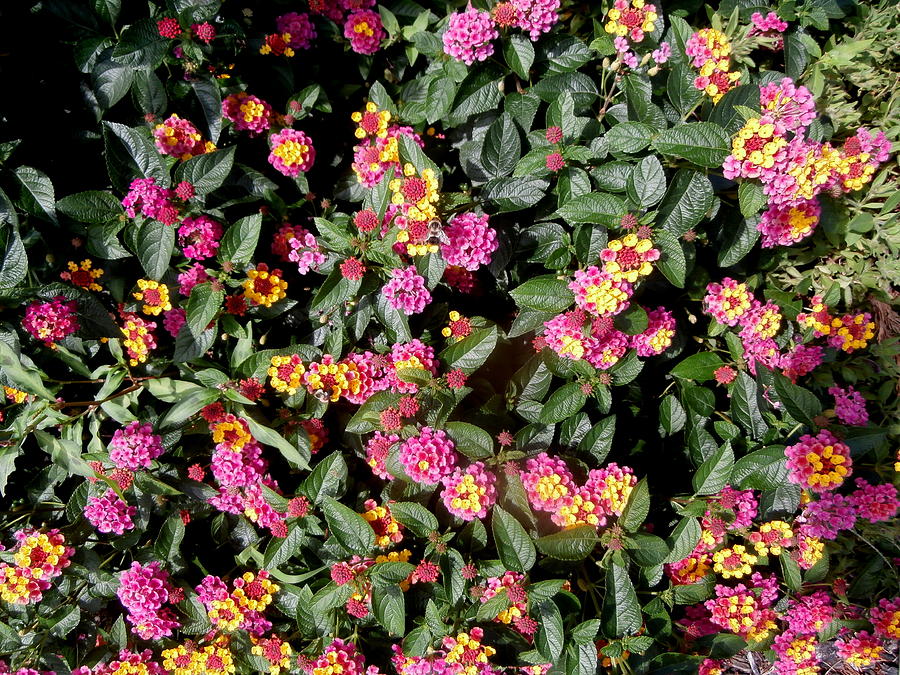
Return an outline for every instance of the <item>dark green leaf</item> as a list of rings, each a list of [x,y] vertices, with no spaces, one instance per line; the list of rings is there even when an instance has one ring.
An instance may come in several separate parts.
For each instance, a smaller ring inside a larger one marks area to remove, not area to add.
[[[589,525],[579,525],[579,526],[541,537],[534,542],[538,550],[549,557],[561,560],[577,562],[584,559],[592,552],[599,540],[595,528]]]
[[[162,61],[168,48],[169,40],[160,36],[155,19],[147,18],[129,26],[122,32],[118,43],[112,53],[112,60],[130,68],[152,70],[158,67]]]
[[[535,59],[535,53],[533,45],[530,39],[518,33],[510,34],[508,40],[504,41],[503,52],[505,59],[511,70],[524,80],[529,80],[529,71]]]
[[[710,352],[701,352],[692,355],[679,362],[671,371],[671,375],[683,379],[690,379],[698,381],[704,381],[713,379],[715,371],[725,364],[717,354]]]
[[[242,218],[229,227],[225,232],[222,238],[217,258],[222,262],[230,261],[238,265],[248,263],[253,255],[259,238],[262,216],[258,213]]]
[[[761,438],[768,428],[762,417],[760,410],[758,387],[755,381],[744,372],[739,372],[730,390],[731,398],[731,409],[733,417],[756,439]]]
[[[616,415],[610,415],[596,423],[584,437],[579,444],[579,451],[590,453],[598,463],[604,462],[612,448],[612,444],[616,427]]]
[[[535,646],[542,656],[546,658],[548,662],[556,662],[562,652],[564,645],[564,633],[562,616],[558,607],[553,601],[548,599],[537,604],[537,616],[539,623],[539,628],[535,638]]]
[[[368,554],[375,545],[375,535],[374,531],[367,521],[363,519],[361,515],[330,497],[325,496],[321,503],[323,514],[331,532],[340,544],[349,552],[356,555],[364,556]]]
[[[175,242],[175,228],[155,220],[147,220],[141,226],[136,237],[137,256],[141,263],[148,278],[154,280],[159,280],[168,269]]]
[[[620,525],[630,532],[635,532],[644,522],[649,512],[650,502],[650,495],[646,477],[640,480],[632,490],[627,502],[618,521]]]
[[[546,275],[530,279],[510,292],[517,305],[531,309],[550,312],[562,312],[569,308],[574,301],[574,296],[568,288],[566,281],[558,279],[555,275]]]
[[[320,504],[327,497],[338,497],[348,476],[348,468],[341,452],[337,451],[318,462],[310,474],[303,483],[300,489],[313,504]]]
[[[606,569],[606,591],[604,597],[601,615],[603,632],[609,637],[620,637],[633,634],[641,627],[641,613],[635,590],[626,568],[613,563]]]
[[[498,555],[507,569],[524,573],[531,569],[536,561],[536,553],[534,544],[531,538],[517,519],[498,505],[495,505],[492,512],[491,524]]]
[[[696,518],[690,517],[682,519],[674,529],[666,541],[670,549],[670,553],[664,561],[668,563],[674,563],[682,560],[691,554],[700,538],[701,532],[701,528]]]
[[[498,338],[497,329],[494,325],[489,328],[476,330],[472,334],[449,346],[440,355],[440,360],[449,369],[459,368],[468,373],[474,372],[486,361],[493,351],[497,343]]]
[[[712,168],[720,167],[730,152],[730,144],[728,136],[722,128],[717,125],[707,122],[692,122],[664,131],[653,140],[653,147],[663,154],[676,156],[685,159],[703,167]]]
[[[666,191],[666,178],[661,164],[655,156],[651,155],[642,159],[633,169],[629,177],[626,189],[629,199],[641,209],[648,210],[658,203],[663,197]],[[620,124],[613,128],[616,129],[623,125]]]
[[[398,585],[385,586],[377,585],[372,588],[372,608],[377,621],[391,634],[397,636],[403,636],[405,632],[405,601],[403,592]]]
[[[446,428],[447,433],[453,440],[457,450],[471,459],[485,459],[493,456],[493,440],[490,434],[481,428],[472,424],[457,421],[447,423]]]
[[[186,318],[187,324],[194,335],[200,335],[215,317],[222,305],[224,298],[224,291],[213,287],[211,283],[207,282],[195,286],[191,291],[186,307]]]
[[[410,529],[417,536],[425,538],[438,529],[439,525],[437,519],[434,514],[423,506],[414,502],[395,502],[390,505],[391,511],[393,518]]]
[[[516,211],[534,206],[544,197],[550,182],[544,178],[531,176],[523,177],[498,178],[489,181],[483,186],[482,199],[495,204],[504,212]]]
[[[718,264],[722,267],[729,267],[741,261],[752,249],[759,238],[760,234],[756,226],[759,217],[741,218],[737,223],[725,229],[723,243],[718,255]]]
[[[676,237],[680,237],[700,222],[715,202],[712,186],[708,177],[701,173],[690,169],[680,169],[675,175],[659,208],[658,225]]]
[[[121,202],[111,193],[103,191],[86,191],[67,196],[59,200],[56,204],[58,211],[79,222],[102,224],[118,218],[123,212]]]
[[[491,124],[484,138],[484,143],[481,150],[481,163],[491,177],[498,178],[510,174],[518,161],[521,153],[521,144],[519,136],[519,132],[511,115],[507,113],[503,113]]]
[[[236,147],[232,147],[200,155],[192,158],[179,164],[175,173],[175,182],[187,181],[191,183],[199,195],[204,195],[213,191],[222,185],[232,169]]]
[[[600,192],[593,192],[573,198],[557,210],[556,216],[560,217],[570,224],[587,223],[610,226],[617,226],[626,211],[625,205],[622,200],[615,196]]]
[[[693,476],[692,482],[696,495],[708,495],[717,493],[727,484],[734,464],[734,455],[730,443],[726,443],[702,463]]]
[[[564,385],[552,394],[543,407],[539,418],[540,424],[555,424],[578,412],[584,405],[586,397],[582,389],[582,385],[576,382],[571,382]]]

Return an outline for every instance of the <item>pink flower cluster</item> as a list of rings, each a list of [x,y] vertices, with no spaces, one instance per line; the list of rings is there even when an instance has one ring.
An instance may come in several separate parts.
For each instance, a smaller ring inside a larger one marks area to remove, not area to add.
[[[820,219],[821,209],[818,200],[814,199],[786,205],[770,205],[766,211],[762,214],[756,226],[762,236],[761,243],[762,248],[770,248],[776,246],[790,246],[812,235]]]
[[[259,98],[242,91],[227,96],[222,103],[222,115],[233,123],[235,129],[239,131],[247,131],[255,135],[269,129],[271,125],[272,109],[271,105]]]
[[[469,65],[476,61],[484,61],[494,53],[494,47],[491,41],[500,37],[489,12],[479,10],[469,6],[465,11],[452,13],[449,18],[448,27],[442,38],[445,53],[457,60]]]
[[[180,627],[173,610],[165,605],[170,602],[175,588],[170,584],[168,572],[160,568],[160,562],[153,561],[144,566],[135,561],[130,568],[120,572],[117,594],[121,603],[127,612],[127,621],[132,624],[132,631],[143,640],[155,640],[172,635],[174,629]]]
[[[131,218],[136,218],[138,212],[147,217],[156,219],[167,225],[173,225],[178,222],[179,214],[178,206],[174,203],[175,192],[156,184],[156,178],[151,178],[134,179],[130,185],[128,193],[122,202],[126,214]]]
[[[873,625],[875,635],[885,639],[889,639],[896,640],[900,639],[900,597],[896,597],[892,599],[882,598],[877,605],[870,610],[870,620]]]
[[[754,12],[751,16],[752,27],[747,37],[758,36],[768,38],[775,38],[773,49],[777,51],[782,50],[784,44],[782,34],[788,29],[788,23],[781,20],[775,12],[769,12],[765,17],[759,12]]]
[[[486,518],[487,510],[496,502],[496,490],[494,486],[497,477],[491,471],[487,470],[482,462],[474,462],[464,469],[456,468],[453,473],[442,478],[443,489],[441,497],[448,511],[465,521]]]
[[[425,307],[431,302],[432,298],[430,293],[425,285],[425,279],[418,274],[414,265],[404,268],[396,268],[391,271],[391,279],[382,287],[381,292],[390,306],[409,316],[424,311]]]
[[[153,659],[153,653],[150,649],[146,649],[141,652],[133,652],[122,648],[117,657],[106,663],[99,663],[92,667],[82,666],[72,671],[72,675],[123,675],[127,673],[132,673],[144,675],[165,675],[166,671]]]
[[[819,496],[817,500],[809,502],[806,506],[801,517],[805,523],[802,530],[806,535],[822,539],[832,540],[836,538],[840,531],[852,529],[856,523],[857,517],[856,511],[850,499],[838,493],[827,493]]]
[[[365,663],[363,655],[357,651],[355,644],[338,638],[333,640],[325,649],[323,653],[311,664],[308,673],[319,672],[324,673],[328,672],[339,673],[343,675],[365,675]]]
[[[815,436],[807,435],[801,436],[798,443],[787,447],[785,451],[789,472],[789,480],[793,483],[817,492],[827,492],[838,488],[850,474],[852,470],[852,464],[849,447],[839,441],[829,430],[822,430]]]
[[[23,328],[36,339],[51,347],[57,342],[65,338],[79,330],[80,326],[77,315],[78,305],[76,301],[66,301],[64,297],[59,296],[48,302],[32,302],[26,309],[22,324]]]
[[[394,445],[400,441],[400,437],[395,434],[383,434],[379,431],[376,431],[373,436],[366,444],[366,461],[376,476],[385,480],[393,480],[394,476],[386,469],[385,464],[389,451]]]
[[[103,495],[89,498],[84,510],[84,514],[88,521],[101,533],[113,533],[121,536],[125,531],[135,528],[132,518],[137,512],[136,507],[130,506],[119,497],[114,490],[108,489]]]
[[[774,127],[773,132],[778,135],[783,135],[788,132],[799,134],[806,130],[816,117],[816,108],[815,101],[810,91],[804,86],[796,86],[791,78],[784,78],[778,82],[770,82],[760,87],[760,105],[762,114],[761,123],[772,123]]]
[[[260,637],[272,629],[272,623],[265,617],[263,612],[271,600],[271,594],[274,589],[269,579],[268,571],[262,570],[255,573],[249,572],[233,580],[231,590],[222,578],[207,574],[195,588],[199,600],[213,620],[214,625],[231,630],[237,628],[245,630],[253,636]]]
[[[185,258],[195,260],[203,260],[216,255],[223,232],[221,224],[206,215],[184,218],[178,230],[178,240]]]
[[[480,266],[490,264],[492,256],[499,246],[496,231],[488,225],[489,218],[487,214],[479,215],[473,212],[469,212],[454,215],[443,230],[449,240],[441,246],[442,255],[449,265],[458,266],[470,271],[476,271]]]
[[[458,462],[458,456],[453,441],[441,430],[435,430],[426,426],[421,429],[418,435],[410,437],[400,445],[398,457],[399,461],[410,478],[417,483],[432,485],[436,484],[453,471]]]
[[[897,488],[890,483],[872,485],[862,478],[857,478],[855,482],[857,489],[849,495],[849,503],[854,509],[857,517],[868,521],[872,523],[889,521],[894,518],[900,506]]]
[[[173,113],[168,119],[154,127],[153,134],[158,151],[162,154],[184,160],[213,151],[216,147],[211,143],[203,140],[202,136],[198,130],[189,120],[181,118]]]
[[[110,460],[116,467],[133,471],[143,468],[149,468],[153,460],[160,456],[164,452],[161,437],[152,433],[152,426],[148,423],[142,424],[137,421],[129,423],[124,429],[117,429],[114,433],[108,447]]]
[[[852,426],[866,426],[870,420],[866,408],[865,400],[861,393],[857,391],[850,385],[846,389],[835,386],[828,389],[828,393],[834,397],[834,405],[835,415],[841,423]]]
[[[305,275],[311,270],[317,270],[319,266],[325,263],[327,257],[319,245],[314,235],[307,230],[300,226],[286,226],[291,228],[292,236],[286,242],[289,249],[287,256],[288,260],[296,263],[300,274]]]
[[[648,320],[648,326],[643,332],[631,337],[630,346],[635,349],[638,356],[647,357],[658,355],[664,352],[672,343],[676,328],[676,323],[673,315],[662,307],[657,308],[647,312]]]
[[[351,49],[357,53],[367,55],[375,54],[378,50],[382,41],[386,36],[380,15],[376,12],[368,9],[360,9],[350,13],[344,25],[343,31],[344,37],[350,40]]]
[[[179,293],[185,297],[189,297],[192,289],[197,285],[211,280],[209,276],[202,264],[195,262],[192,266],[188,267],[185,271],[178,274],[177,279],[179,283]]]
[[[424,143],[419,135],[415,133],[411,127],[392,125],[387,129],[386,137],[368,136],[358,145],[354,147],[354,160],[351,166],[359,182],[363,187],[371,188],[378,184],[387,173],[388,180],[402,175],[398,151],[398,137],[403,136],[410,138],[420,147],[424,147]],[[391,220],[386,213],[384,225]]]
[[[558,11],[560,7],[560,0],[510,0],[517,11],[516,27],[528,33],[531,40],[536,42],[540,35],[549,31],[558,21]]]
[[[304,13],[290,12],[276,18],[277,32],[283,35],[288,34],[290,37],[287,42],[288,46],[294,49],[309,49],[317,35],[314,25],[308,15]]]
[[[291,129],[284,129],[268,137],[271,150],[267,161],[277,170],[285,176],[296,177],[302,172],[310,171],[315,159],[315,150],[311,139],[302,131]]]

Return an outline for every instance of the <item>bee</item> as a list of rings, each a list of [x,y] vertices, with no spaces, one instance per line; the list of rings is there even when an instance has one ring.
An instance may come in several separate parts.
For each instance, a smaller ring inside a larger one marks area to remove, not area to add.
[[[449,244],[450,240],[444,231],[440,219],[434,218],[427,223],[428,229],[425,243],[432,246],[437,246],[440,244]]]
[[[331,396],[324,390],[320,389],[313,392],[314,397],[321,402],[325,403],[329,403]]]

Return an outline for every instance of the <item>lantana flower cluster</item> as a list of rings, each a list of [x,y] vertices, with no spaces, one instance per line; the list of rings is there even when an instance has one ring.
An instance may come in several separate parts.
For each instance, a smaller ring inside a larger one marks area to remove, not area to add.
[[[45,532],[27,528],[14,533],[17,544],[12,550],[13,565],[0,561],[0,599],[7,603],[21,605],[40,602],[44,592],[51,588],[51,582],[62,574],[71,563],[71,559],[75,552],[74,548],[66,545],[65,536],[57,529],[52,529]]]

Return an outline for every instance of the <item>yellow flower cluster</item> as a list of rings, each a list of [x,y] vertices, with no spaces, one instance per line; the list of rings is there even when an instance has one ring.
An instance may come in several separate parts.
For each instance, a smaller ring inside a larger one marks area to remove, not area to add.
[[[243,422],[238,419],[229,420],[227,419],[213,425],[211,430],[214,443],[219,444],[224,443],[228,445],[230,450],[237,452],[241,450],[246,444],[252,440],[252,436],[245,427]]]
[[[26,392],[11,387],[5,386],[3,388],[5,395],[7,399],[14,403],[19,404],[25,401],[28,395]]]
[[[647,238],[640,238],[634,233],[629,233],[625,237],[609,241],[604,252],[607,257],[600,256],[606,261],[604,267],[605,271],[609,273],[615,281],[626,281],[633,284],[641,277],[649,275],[652,271],[651,258],[652,241]]]
[[[288,642],[278,637],[261,638],[251,635],[250,637],[252,645],[251,650],[252,654],[265,658],[269,663],[269,675],[279,675],[284,670],[290,670],[291,664],[292,648]]]
[[[221,600],[214,600],[210,603],[211,607],[207,613],[213,625],[221,631],[226,632],[230,632],[236,630],[244,620],[244,615],[234,598],[230,596]]]
[[[355,112],[351,114],[351,120],[358,124],[355,134],[356,138],[362,139],[370,135],[379,138],[386,138],[388,126],[391,119],[391,114],[388,110],[379,111],[377,105],[373,102],[368,102],[363,111]]]
[[[833,335],[838,336],[841,340],[839,348],[848,353],[858,349],[866,348],[869,340],[873,339],[875,335],[875,322],[866,320],[866,314],[858,314],[848,317],[844,317],[845,320],[836,318],[832,320]],[[849,326],[846,320],[849,320]]]
[[[104,270],[100,269],[92,269],[92,260],[86,259],[78,263],[71,261],[67,262],[68,271],[62,273],[61,278],[69,281],[74,285],[92,291],[101,291],[103,287],[95,281],[104,274]]]
[[[376,533],[376,545],[381,548],[386,548],[390,546],[394,543],[399,543],[403,537],[400,531],[400,524],[394,520],[390,512],[386,507],[379,505],[374,505],[361,514],[364,520],[371,524]]]
[[[351,394],[358,394],[361,386],[357,364],[351,361],[334,362],[323,358],[323,362],[315,362],[310,364],[303,378],[304,383],[312,393],[321,391],[328,395],[328,400],[335,403],[342,395]]]
[[[403,177],[390,180],[389,187],[392,193],[392,203],[406,207],[405,214],[412,221],[428,221],[437,217],[436,206],[439,199],[439,186],[437,178],[433,170],[429,168],[424,169],[419,177],[413,164],[407,163],[403,166]]]
[[[158,316],[161,312],[171,310],[172,306],[170,302],[168,289],[166,285],[153,280],[143,279],[138,279],[137,284],[139,291],[132,294],[135,299],[143,302],[142,313],[149,315]]]
[[[267,371],[271,386],[278,392],[294,395],[302,385],[302,377],[305,372],[305,367],[299,355],[294,354],[287,356],[273,356],[270,361],[271,365]]]
[[[451,501],[453,508],[477,514],[482,510],[481,500],[486,495],[486,487],[478,484],[472,475],[466,474],[454,488],[456,494]]]
[[[494,648],[482,644],[480,640],[465,632],[456,635],[454,646],[448,650],[444,660],[448,663],[457,664],[463,669],[458,672],[464,675],[477,675],[482,669],[475,664],[486,664],[496,652]],[[465,661],[462,660],[465,655]]]
[[[563,345],[559,352],[561,356],[569,355],[576,360],[583,358],[585,351],[584,345],[582,340],[576,337],[569,335],[562,335],[560,339]]]
[[[761,556],[770,555],[777,556],[781,554],[784,547],[790,546],[793,542],[794,533],[789,524],[779,520],[774,520],[762,524],[757,531],[751,533],[746,537],[753,544],[757,554]]]
[[[163,666],[170,675],[222,675],[236,672],[233,657],[228,647],[228,640],[220,636],[213,644],[198,647],[192,643],[179,645],[162,651]]]
[[[732,142],[732,156],[738,161],[748,161],[752,164],[766,169],[774,167],[776,154],[788,145],[785,138],[775,133],[775,126],[771,123],[760,124],[759,118],[750,118],[739,131]]]
[[[133,367],[145,362],[149,355],[150,349],[156,346],[153,336],[150,330],[150,326],[156,326],[151,322],[149,324],[131,313],[126,320],[122,330],[124,336],[123,345],[129,353],[129,364]]]
[[[600,496],[605,502],[609,510],[616,515],[621,515],[622,511],[627,503],[633,488],[631,480],[634,477],[630,474],[626,474],[619,478],[614,475],[607,476],[603,483],[603,488],[600,492]]]
[[[594,305],[593,313],[600,315],[612,314],[617,313],[620,307],[629,300],[629,294],[619,286],[612,279],[606,279],[597,284],[591,284],[585,288],[585,303],[589,305]]]
[[[797,199],[804,199],[808,200],[814,198],[818,192],[818,188],[829,181],[840,167],[842,158],[839,152],[826,143],[820,147],[811,147],[802,161],[791,162],[786,172],[796,180],[796,186],[793,191]]]
[[[37,599],[34,594],[38,591],[38,586],[35,580],[31,575],[32,570],[25,568],[2,565],[0,569],[0,599],[11,604],[27,604],[33,599]]]
[[[746,575],[752,574],[752,566],[757,562],[757,556],[748,552],[743,545],[737,544],[732,547],[719,550],[713,554],[713,570],[725,579],[734,577],[739,579]]]
[[[811,450],[804,456],[813,472],[807,479],[807,484],[811,487],[820,486],[822,490],[830,490],[842,484],[846,478],[849,472],[847,465],[847,456],[840,450],[847,447],[841,444],[837,451],[834,445],[829,444],[823,447],[821,453]]]
[[[248,571],[235,581],[235,588],[231,595],[237,602],[241,609],[251,611],[262,612],[273,602],[273,595],[281,588],[270,580],[265,572],[258,575]]]
[[[644,38],[639,32],[648,33],[653,32],[655,22],[658,17],[654,5],[645,5],[644,0],[631,0],[630,8],[625,1],[615,3],[614,8],[610,9],[607,15],[608,20],[604,27],[606,32],[620,37],[624,37],[638,30],[641,40],[634,40],[639,42]]]
[[[261,262],[256,268],[247,271],[247,279],[243,282],[244,296],[254,305],[261,305],[269,308],[275,303],[286,297],[287,282],[281,278],[281,272],[277,270],[269,271],[268,266]]]
[[[602,524],[600,518],[597,514],[600,510],[600,505],[596,502],[576,493],[573,497],[571,504],[561,506],[559,508],[555,522],[559,522],[564,529],[569,529],[578,525],[587,524],[597,527]]]

